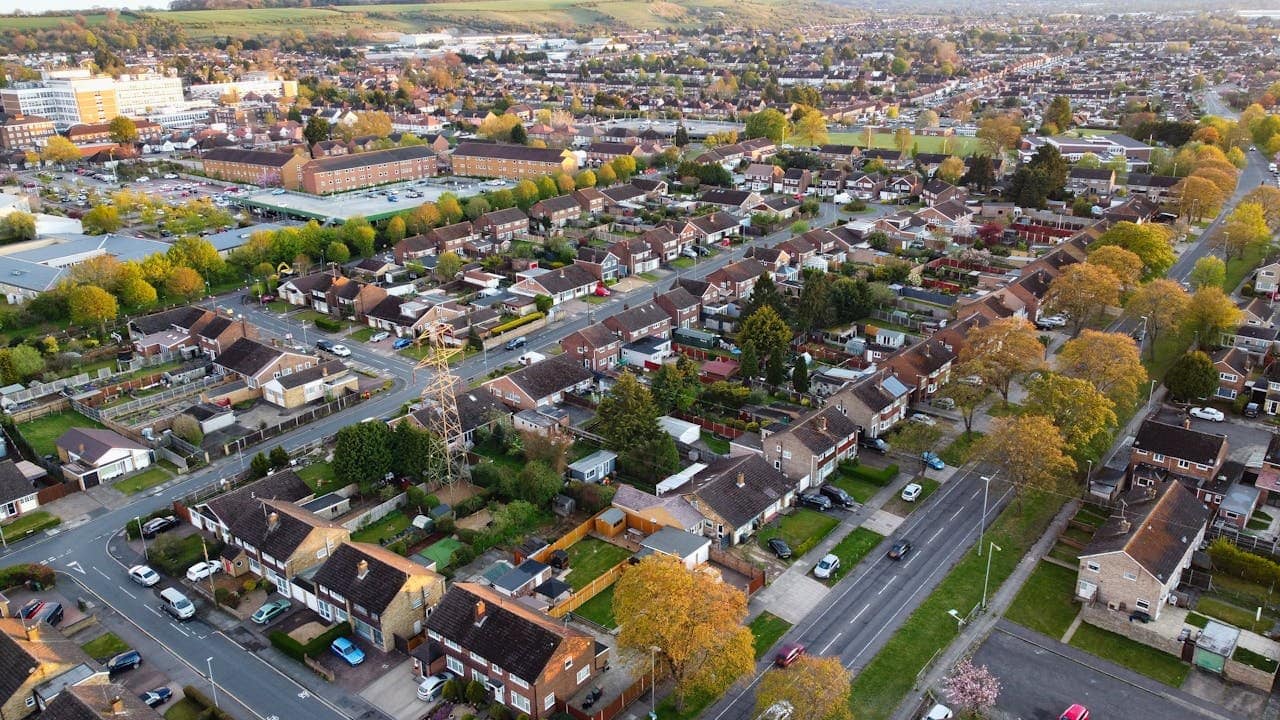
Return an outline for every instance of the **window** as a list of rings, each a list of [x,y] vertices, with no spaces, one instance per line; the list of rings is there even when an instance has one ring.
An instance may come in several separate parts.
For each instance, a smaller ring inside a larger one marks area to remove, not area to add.
[[[35,707],[36,701],[34,696],[30,696],[25,699],[25,704],[27,708]]]
[[[576,683],[580,685],[586,681],[590,675],[591,667],[589,664],[582,667],[577,674],[576,679]]]
[[[555,694],[550,692],[544,699],[544,711],[550,711],[555,703]]]
[[[1165,457],[1163,454],[1157,453],[1152,454],[1152,460],[1155,462],[1160,462],[1164,461]]]
[[[1091,572],[1099,572],[1101,566],[1097,563],[1089,560],[1086,564],[1086,569]]]
[[[487,661],[483,657],[473,652],[469,653],[471,659],[476,662],[482,666],[487,666]]]
[[[1124,579],[1131,581],[1137,581],[1137,574],[1130,572],[1124,572]]]
[[[531,705],[528,699],[518,694],[512,693],[510,697],[512,706],[523,712],[531,712]]]
[[[569,670],[572,668],[573,662],[572,658],[567,658],[564,662],[564,669]]]
[[[452,656],[447,656],[446,663],[448,669],[461,677],[465,674],[465,668],[462,661]]]
[[[444,645],[448,648],[454,650],[461,650],[461,647],[456,643],[448,639],[444,639]]]
[[[527,689],[529,687],[528,683],[527,683],[517,676],[512,675],[508,677],[511,680],[512,684],[518,687]]]
[[[321,559],[325,558],[328,554],[328,547],[322,547],[316,551],[316,558]]]
[[[1185,460],[1177,460],[1177,467],[1181,469],[1185,469],[1189,467],[1190,463]]]
[[[1135,599],[1135,606],[1138,610],[1147,611],[1150,609],[1149,601],[1141,598]]]

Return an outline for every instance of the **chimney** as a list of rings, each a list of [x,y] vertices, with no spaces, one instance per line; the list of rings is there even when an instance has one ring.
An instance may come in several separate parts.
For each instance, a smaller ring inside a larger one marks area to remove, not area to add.
[[[121,696],[117,696],[111,697],[109,711],[111,715],[121,715],[125,714],[124,702]]]
[[[482,600],[476,600],[474,607],[474,621],[476,625],[482,624],[486,616],[487,607],[485,602]]]
[[[361,559],[357,565],[357,580],[363,580],[367,576],[369,568],[367,560]]]
[[[274,531],[279,525],[279,517],[278,513],[273,511],[267,517],[267,528],[268,532]]]
[[[819,431],[824,433],[827,432],[828,426],[827,418],[824,416],[820,416],[816,418],[816,425]]]
[[[745,486],[745,476],[743,472],[738,472],[736,478],[736,483],[735,483],[738,488],[741,488]]]
[[[37,621],[31,625],[24,628],[26,638],[28,642],[35,643],[40,641],[40,621]]]

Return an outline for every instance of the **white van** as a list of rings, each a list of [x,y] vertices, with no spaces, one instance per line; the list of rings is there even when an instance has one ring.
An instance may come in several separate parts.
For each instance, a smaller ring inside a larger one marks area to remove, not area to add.
[[[162,608],[176,619],[180,621],[190,619],[195,615],[195,607],[185,595],[176,589],[172,588],[166,588],[159,593],[162,603]]]

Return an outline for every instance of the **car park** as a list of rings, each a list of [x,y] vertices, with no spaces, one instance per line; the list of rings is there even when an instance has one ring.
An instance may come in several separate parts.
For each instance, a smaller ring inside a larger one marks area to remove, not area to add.
[[[164,703],[172,699],[173,694],[171,689],[167,687],[157,687],[140,694],[139,699],[150,708],[155,708]]]
[[[253,623],[261,625],[266,624],[283,613],[291,607],[291,602],[287,599],[279,598],[265,603],[255,611],[251,617]]]
[[[151,587],[157,584],[161,579],[159,574],[147,565],[136,565],[129,568],[128,573],[131,580],[144,587]]]
[[[931,451],[927,451],[921,454],[922,461],[931,469],[940,471],[945,469],[946,465],[937,454]]]
[[[130,650],[113,656],[105,664],[105,668],[110,675],[113,675],[138,668],[142,662],[141,654],[135,650]]]
[[[803,493],[798,498],[798,503],[805,506],[824,511],[831,509],[832,503],[830,499],[819,493]]]
[[[368,342],[380,342],[385,340],[390,337],[389,332],[385,331],[378,331],[371,335]]]
[[[793,553],[788,543],[783,539],[775,537],[768,540],[767,545],[770,550],[780,559],[790,559]]]
[[[329,649],[353,667],[362,663],[365,658],[363,651],[351,640],[345,637],[339,637],[332,642]]]
[[[1194,407],[1189,410],[1189,414],[1193,417],[1216,422],[1223,422],[1225,419],[1225,415],[1222,411],[1209,407]]]
[[[918,499],[922,492],[923,488],[919,483],[910,483],[902,489],[900,496],[903,500],[909,502],[913,502]]]
[[[843,489],[834,485],[827,484],[820,487],[819,492],[830,500],[835,505],[847,509],[853,508],[857,506],[856,500]]]
[[[430,702],[440,698],[444,686],[448,681],[458,678],[453,672],[446,670],[424,678],[419,684],[417,690],[417,697],[421,700]]]
[[[223,570],[220,562],[216,561],[200,561],[191,566],[186,573],[186,578],[192,582],[196,582],[207,579],[213,575]]]
[[[827,554],[821,558],[813,570],[815,577],[826,579],[830,578],[840,567],[840,560],[835,554]]]
[[[913,547],[909,541],[903,540],[899,540],[893,544],[887,554],[887,557],[892,560],[902,560],[912,551]]]
[[[797,643],[785,643],[778,651],[775,655],[774,662],[779,667],[787,667],[804,655],[806,651],[804,645]]]
[[[141,533],[143,538],[150,539],[161,533],[177,527],[179,523],[175,516],[163,516],[165,517],[155,518],[146,522],[142,526]]]

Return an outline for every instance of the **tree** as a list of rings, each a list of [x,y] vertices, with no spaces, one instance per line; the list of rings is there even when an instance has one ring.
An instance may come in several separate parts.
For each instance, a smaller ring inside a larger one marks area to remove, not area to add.
[[[123,225],[116,207],[105,205],[98,205],[89,210],[81,219],[85,234],[91,235],[100,235],[118,231]]]
[[[683,148],[689,144],[690,140],[687,130],[682,123],[677,126],[673,139],[673,144],[678,148]],[[751,137],[749,128],[747,132],[747,138]]]
[[[1218,345],[1223,332],[1234,328],[1240,324],[1242,312],[1218,286],[1207,286],[1199,289],[1191,296],[1183,317],[1183,326],[1185,330],[1195,333],[1199,347],[1211,348]]]
[[[1087,330],[1079,336],[1062,345],[1058,358],[1058,370],[1065,376],[1085,380],[1113,401],[1117,407],[1125,408],[1133,405],[1136,401],[1140,390],[1148,380],[1147,372],[1141,362],[1137,345],[1129,335],[1122,333],[1115,333]]]
[[[392,459],[391,471],[400,477],[429,481],[442,479],[446,469],[441,462],[443,443],[437,436],[409,422],[399,422],[391,431],[389,440]]]
[[[737,337],[737,345],[745,351],[749,347],[757,359],[770,359],[776,352],[786,352],[793,336],[792,330],[771,306],[764,306],[753,312],[742,321]]]
[[[251,457],[249,475],[255,479],[265,477],[270,471],[270,461],[264,453],[260,452]]]
[[[915,422],[906,422],[893,435],[891,441],[892,446],[907,457],[914,458],[918,463],[918,471],[917,476],[925,474],[926,468],[922,454],[933,450],[942,436],[942,430],[938,426]]]
[[[1190,295],[1175,280],[1157,279],[1139,287],[1130,298],[1126,310],[1133,316],[1146,318],[1146,330],[1150,337],[1149,350],[1150,356],[1154,357],[1155,346],[1161,334],[1170,329],[1174,329],[1178,327],[1190,301]],[[1195,268],[1191,273],[1195,276]]]
[[[1243,257],[1249,249],[1263,247],[1269,242],[1271,232],[1266,220],[1263,208],[1260,204],[1248,202],[1240,202],[1230,214],[1224,227],[1214,239],[1214,246],[1222,248],[1227,259]]]
[[[1280,188],[1267,184],[1257,186],[1243,198],[1242,202],[1255,203],[1262,207],[1268,226],[1274,231],[1280,230]],[[1280,116],[1273,116],[1279,121]]]
[[[976,409],[990,392],[983,383],[979,383],[959,381],[955,378],[965,378],[976,375],[967,365],[962,364],[955,367],[952,372],[952,381],[945,385],[940,393],[941,397],[950,398],[955,404],[955,408],[961,413],[966,433],[973,432],[973,420]]]
[[[539,199],[547,199],[558,196],[561,192],[559,187],[555,179],[546,175],[538,177],[535,183],[538,189]]]
[[[39,351],[27,345],[20,345],[9,349],[9,364],[14,375],[12,382],[24,381],[37,376],[44,372],[45,362]]]
[[[330,262],[334,262],[340,264],[346,263],[350,258],[350,252],[346,245],[336,240],[329,243],[325,250],[325,259]]]
[[[576,188],[581,189],[590,187],[594,187],[597,183],[597,174],[590,170],[583,170],[573,177]]]
[[[393,128],[390,116],[384,111],[356,111],[355,122],[339,125],[338,131],[346,141],[359,137],[370,136],[375,136],[379,138],[384,138],[391,134]]]
[[[754,284],[750,295],[740,309],[740,317],[749,317],[762,307],[769,306],[782,318],[786,318],[788,309],[785,301],[771,275],[766,273],[760,276]]]
[[[822,271],[810,271],[805,275],[795,314],[795,328],[804,333],[817,329],[828,327],[834,323],[834,309],[831,302],[831,276]]]
[[[547,507],[553,498],[564,486],[563,476],[544,461],[530,461],[525,464],[519,473],[508,473],[503,476],[500,487],[505,496],[517,500],[524,500],[539,508]]]
[[[1076,467],[1076,463],[1066,452],[1066,446],[1061,433],[1049,417],[1042,415],[1021,414],[1017,416],[993,418],[990,432],[977,442],[975,453],[1000,469],[1002,478],[1013,486],[1020,502],[1026,492],[1033,490],[1059,492],[1063,481]]]
[[[786,702],[794,709],[794,718],[806,718],[814,720],[854,720],[850,705],[851,677],[838,657],[823,657],[811,655],[804,655],[787,668],[771,668],[762,677],[756,693],[756,716],[760,716],[770,707],[777,703]]]
[[[821,145],[827,143],[829,138],[825,116],[819,111],[811,109],[794,122],[793,137],[796,144],[802,146],[808,146]]]
[[[79,161],[83,158],[78,147],[68,139],[58,134],[50,137],[41,153],[41,158],[44,162],[62,165]]]
[[[1197,260],[1188,278],[1188,283],[1194,291],[1204,287],[1221,287],[1226,280],[1226,265],[1222,259],[1212,255],[1207,255]]]
[[[650,382],[651,392],[661,412],[665,414],[675,411],[684,411],[690,409],[698,398],[702,385],[699,379],[697,366],[686,356],[680,355],[676,363],[664,363],[651,377]]]
[[[291,459],[289,453],[282,446],[278,445],[270,451],[269,458],[271,464],[274,469],[283,469],[290,466]]]
[[[1007,150],[1016,146],[1021,138],[1021,125],[1014,115],[1005,113],[986,117],[979,121],[976,137],[981,141],[986,149],[994,155],[1003,155]]]
[[[474,196],[467,199],[465,206],[464,213],[467,219],[473,221],[477,220],[480,216],[488,212],[492,209],[490,204],[485,196]]]
[[[522,145],[527,144],[528,140],[527,132],[522,123],[518,122],[510,128],[510,140],[512,143]]]
[[[1072,112],[1069,99],[1064,96],[1056,96],[1052,100],[1044,114],[1043,121],[1047,123],[1052,123],[1057,127],[1059,131],[1065,131],[1074,124]]]
[[[631,372],[624,372],[598,406],[597,413],[599,432],[606,440],[606,446],[618,454],[621,466],[634,476],[655,481],[675,471],[679,460],[673,438],[662,429],[658,422],[659,409],[650,390],[639,382]]]
[[[1219,383],[1218,372],[1212,360],[1206,353],[1199,351],[1191,351],[1178,358],[1170,367],[1164,379],[1164,383],[1170,394],[1177,399],[1190,402],[1209,397],[1215,393]]]
[[[435,271],[435,276],[443,282],[449,282],[453,280],[461,270],[462,262],[461,258],[454,251],[447,251],[438,255]]]
[[[808,393],[810,386],[810,375],[808,365],[805,359],[804,355],[798,355],[793,365],[791,380],[793,389],[797,392],[802,393]]]
[[[1166,226],[1155,223],[1136,224],[1128,221],[1123,221],[1115,224],[1099,236],[1090,248],[1090,252],[1096,252],[1105,246],[1116,245],[1132,252],[1142,260],[1144,268],[1144,278],[1160,277],[1167,273],[1176,259],[1172,246],[1172,233]]]
[[[940,124],[940,118],[936,111],[929,109],[924,109],[916,116],[915,127],[918,129],[924,129],[936,127]]]
[[[33,240],[36,236],[36,219],[33,214],[22,211],[13,211],[4,218],[4,229],[9,237],[18,240]]]
[[[980,154],[971,157],[967,165],[967,169],[960,182],[969,187],[982,191],[989,189],[995,182],[994,166],[990,155]]]
[[[683,712],[686,697],[691,693],[704,693],[715,697],[754,668],[753,638],[750,630],[742,625],[747,609],[745,595],[735,587],[705,573],[689,571],[677,558],[655,554],[626,569],[615,585],[613,608],[619,625],[618,642],[619,647],[646,654],[651,652],[673,679],[677,712]]]
[[[999,680],[991,673],[985,665],[975,665],[969,658],[959,662],[944,682],[944,688],[948,699],[959,711],[978,717],[985,717],[998,700],[1001,688]]]
[[[965,175],[966,169],[964,162],[961,158],[954,156],[949,156],[939,164],[935,177],[951,184],[955,184]]]
[[[185,266],[193,269],[205,277],[215,277],[221,274],[225,269],[226,263],[212,243],[205,238],[193,236],[181,237],[172,244],[166,254],[169,260],[176,266]]]
[[[520,209],[526,211],[535,203],[539,201],[541,194],[539,187],[534,181],[527,179],[523,179],[511,190],[516,204]]]
[[[458,198],[451,193],[443,193],[435,204],[438,211],[446,224],[453,224],[459,222],[465,215]]]
[[[395,216],[390,219],[387,224],[385,230],[385,235],[389,244],[394,245],[406,236],[407,230],[405,220],[399,216]]]
[[[317,114],[313,114],[308,120],[303,131],[303,135],[309,146],[313,146],[317,143],[330,139],[331,128],[329,122],[324,118]]]
[[[1089,381],[1055,373],[1044,373],[1029,384],[1025,410],[1028,414],[1048,416],[1061,432],[1067,452],[1078,457],[1087,451],[1090,456],[1100,455],[1105,448],[1097,446],[1110,440],[1110,433],[1118,423],[1113,402],[1094,387]]]
[[[788,135],[790,129],[787,119],[779,110],[772,108],[767,108],[758,112],[748,115],[746,119],[744,137],[748,139],[763,137],[767,138],[776,143],[781,143]],[[677,134],[685,128],[682,124],[677,130]]]
[[[141,277],[131,277],[121,282],[116,290],[119,300],[128,308],[138,309],[152,306],[157,300],[157,292],[153,286]]]
[[[1007,405],[1010,386],[1013,380],[1043,365],[1044,350],[1032,325],[1023,318],[1010,317],[996,320],[985,327],[975,328],[969,332],[959,360],[987,385],[997,390]]]
[[[91,325],[98,325],[105,333],[105,325],[107,321],[115,318],[118,313],[118,305],[115,297],[103,289],[93,285],[80,285],[72,288],[68,294],[68,302],[70,318],[73,323],[84,326]]]
[[[192,415],[182,414],[175,417],[172,424],[172,428],[173,434],[189,443],[193,445],[199,445],[203,442],[204,434],[200,424]]]
[[[617,176],[613,169],[610,165],[606,164],[600,167],[596,173],[596,183],[601,186],[607,187],[617,182]]]
[[[901,152],[905,153],[912,145],[913,139],[911,129],[904,127],[899,127],[894,131],[893,138],[894,147]]]
[[[392,450],[391,431],[383,421],[357,423],[341,428],[337,433],[333,447],[333,461],[332,466],[336,479],[344,484],[359,483],[361,495],[370,495],[376,486],[384,482],[387,474],[392,471],[395,462]]]
[[[110,140],[119,145],[132,145],[138,142],[139,136],[136,124],[134,121],[126,116],[118,115],[111,120],[108,127]]]
[[[191,300],[200,296],[205,291],[205,281],[197,271],[188,267],[175,267],[165,281],[165,293],[172,298],[186,300]]]
[[[1107,267],[1090,263],[1076,263],[1069,266],[1051,282],[1043,300],[1044,310],[1068,316],[1072,327],[1072,337],[1076,335],[1108,307],[1119,305],[1121,284],[1119,278]]]
[[[1219,187],[1206,178],[1197,176],[1190,176],[1183,179],[1175,188],[1178,199],[1178,206],[1180,214],[1192,221],[1198,221],[1207,216],[1212,216],[1218,213],[1227,196]]]
[[[1104,267],[1112,271],[1120,281],[1122,290],[1126,291],[1137,286],[1141,280],[1144,270],[1144,265],[1141,259],[1134,253],[1117,245],[1109,245],[1098,249],[1088,255],[1088,263]]]

